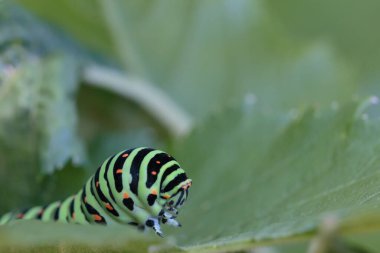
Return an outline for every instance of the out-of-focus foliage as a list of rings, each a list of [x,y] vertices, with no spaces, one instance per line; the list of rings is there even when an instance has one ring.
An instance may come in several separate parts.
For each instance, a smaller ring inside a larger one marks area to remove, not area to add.
[[[101,57],[89,54],[87,50],[79,46],[60,31],[56,31],[50,26],[40,21],[24,10],[7,2],[3,2],[0,11],[0,72],[0,145],[1,149],[0,160],[0,183],[7,186],[0,193],[1,202],[0,207],[1,212],[17,208],[22,208],[35,204],[53,200],[58,197],[66,196],[79,188],[76,181],[83,181],[103,159],[125,146],[126,136],[133,136],[131,139],[136,139],[135,143],[131,140],[131,144],[137,146],[146,135],[152,137],[143,144],[148,145],[155,141],[155,132],[143,127],[146,121],[143,112],[133,104],[120,98],[118,100],[102,92],[97,92],[90,88],[79,88],[81,80],[81,69],[85,62],[97,60],[102,63]],[[100,140],[105,139],[109,141],[110,137],[100,137],[99,132],[106,136],[104,129],[108,129],[120,144],[105,145]],[[52,175],[53,171],[64,167],[74,179],[62,183],[58,177],[64,177],[65,172]],[[119,134],[113,130],[125,131],[125,127],[139,129],[141,137],[138,143],[134,133]],[[87,175],[77,167],[86,165],[89,169]],[[104,106],[110,99],[114,102],[108,109]],[[83,138],[91,149],[84,149]],[[79,99],[79,109],[77,109],[77,95]],[[91,162],[85,158],[90,154]],[[112,111],[115,106],[119,111]],[[123,115],[129,110],[128,116]],[[91,145],[95,141],[98,145]]]
[[[73,159],[74,163],[80,163],[83,158],[83,153],[80,140],[76,133],[76,117],[75,106],[73,98],[77,83],[75,67],[75,63],[72,59],[60,57],[46,58],[41,61],[37,58],[26,60],[22,66],[16,67],[9,65],[5,67],[8,71],[5,82],[2,84],[1,115],[1,120],[10,124],[3,129],[2,134],[4,142],[13,143],[15,136],[21,139],[34,136],[35,143],[33,143],[31,149],[38,151],[38,160],[42,171],[51,172],[57,167],[63,167],[67,160]],[[13,128],[14,125],[20,127],[21,132]],[[69,69],[68,66],[73,66],[73,69]],[[21,133],[24,129],[25,133]]]
[[[19,59],[20,66],[2,64],[0,92],[16,92],[0,102],[0,151],[8,155],[0,157],[0,180],[18,182],[2,186],[1,193],[9,199],[3,208],[22,203],[31,204],[65,195],[74,179],[73,188],[105,158],[122,148],[147,145],[166,149],[178,159],[194,182],[189,199],[179,217],[184,226],[179,230],[165,230],[176,246],[170,249],[160,246],[153,250],[173,252],[177,250],[215,252],[262,246],[274,247],[279,252],[304,252],[320,221],[327,214],[334,213],[341,222],[338,236],[346,247],[373,250],[380,246],[373,240],[380,228],[377,214],[379,206],[378,168],[380,163],[379,118],[379,58],[376,10],[379,4],[375,1],[292,1],[209,0],[189,1],[55,0],[17,0],[19,4],[45,21],[49,26],[32,19],[19,25],[18,35],[1,32],[0,41],[4,59],[21,53],[28,57]],[[89,63],[118,62],[117,68],[156,85],[169,95],[196,119],[194,130],[182,139],[175,139],[137,105],[81,80],[81,70]],[[55,242],[41,224],[17,225],[0,230],[0,238],[11,247],[24,230],[41,230],[42,238],[33,238],[32,242]],[[64,250],[70,252],[90,251],[86,235],[72,226],[66,226],[64,232],[50,235],[70,239],[64,235],[76,230],[84,245],[65,244]],[[144,250],[156,242],[127,230],[125,235],[132,250]],[[71,164],[60,172],[35,180],[41,172],[60,168],[71,159],[84,158],[83,153],[88,153],[89,162],[81,164],[86,172]],[[49,105],[45,109],[38,107],[37,114],[26,114],[35,107],[24,96]],[[2,111],[27,109],[4,118]],[[93,240],[101,241],[103,230],[94,231]],[[100,253],[113,239],[96,245]],[[0,25],[4,30],[11,26],[4,18]],[[125,252],[122,244],[114,248],[115,252]],[[118,233],[118,229],[107,228],[110,234]],[[38,195],[40,188],[51,189]],[[375,214],[368,223],[367,213]],[[72,40],[77,40],[82,46],[73,45]],[[52,248],[37,249],[48,253]],[[75,98],[79,109],[75,111]]]
[[[43,173],[50,173],[57,168],[61,168],[71,159],[75,165],[83,164],[85,158],[82,142],[76,131],[77,119],[74,96],[78,86],[78,65],[72,56],[60,54],[56,49],[55,54],[46,55],[51,50],[36,35],[50,35],[43,27],[30,21],[34,21],[26,13],[17,9],[1,9],[1,45],[0,60],[1,72],[0,95],[0,139],[1,155],[0,162],[1,166],[0,175],[1,185],[8,185],[0,193],[1,202],[0,211],[19,205],[31,205],[42,190],[38,184],[38,178]]]
[[[222,105],[229,101],[241,100],[248,93],[254,93],[256,98],[270,110],[295,107],[312,103],[317,104],[327,104],[332,101],[350,97],[355,90],[356,79],[355,70],[335,55],[335,51],[329,44],[322,41],[314,41],[310,43],[302,43],[291,37],[272,17],[261,1],[225,1],[221,3],[214,1],[172,1],[156,2],[134,1],[93,1],[95,7],[97,3],[104,8],[91,7],[98,11],[98,17],[91,28],[99,27],[98,34],[101,35],[104,24],[109,24],[112,41],[119,59],[132,74],[141,76],[159,85],[169,94],[195,116],[203,118],[211,111],[219,110]],[[48,13],[51,9],[38,0],[39,4],[33,4],[29,1],[25,1],[27,6],[63,26],[69,31],[75,31],[80,24],[87,25],[86,21],[73,25],[69,20],[71,16],[62,14],[53,18]],[[54,1],[55,8],[60,5],[64,8],[79,9],[73,1]],[[91,38],[82,33],[78,38],[89,45]],[[84,21],[89,17],[83,16]],[[102,40],[106,44],[110,42]]]
[[[36,57],[31,56],[28,60],[22,59],[23,63],[18,66],[5,63],[3,78],[0,88],[0,119],[1,123],[0,128],[0,144],[2,149],[1,168],[14,168],[10,170],[1,170],[1,185],[9,185],[9,192],[1,191],[1,199],[6,199],[11,203],[17,199],[8,198],[10,191],[31,198],[36,187],[36,179],[40,172],[51,173],[54,169],[63,167],[67,161],[72,159],[75,164],[82,163],[84,158],[82,144],[76,132],[76,116],[73,98],[73,94],[76,84],[73,71],[67,68],[66,64],[75,65],[71,60],[59,57],[40,60]],[[8,182],[16,182],[11,184]]]
[[[317,1],[310,1],[292,0],[287,2],[270,0],[266,2],[268,8],[279,23],[294,36],[303,41],[312,41],[316,39],[321,39],[326,41],[331,44],[342,57],[349,61],[366,74],[373,72],[377,72],[380,65],[380,50],[377,49],[380,42],[380,34],[376,32],[376,24],[380,23],[380,18],[377,11],[380,7],[380,3],[375,0],[367,0],[365,3],[352,0],[341,0],[329,1],[325,0]]]

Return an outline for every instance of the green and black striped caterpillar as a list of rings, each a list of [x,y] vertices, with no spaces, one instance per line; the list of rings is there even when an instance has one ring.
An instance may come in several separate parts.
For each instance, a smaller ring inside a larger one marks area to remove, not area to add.
[[[136,148],[123,151],[105,160],[95,173],[78,193],[67,198],[63,202],[58,201],[44,206],[37,206],[18,212],[7,213],[0,218],[0,225],[16,219],[36,219],[44,221],[59,221],[68,223],[87,224],[107,224],[118,223],[134,225],[140,228],[151,227],[158,235],[162,236],[160,223],[178,227],[182,226],[176,219],[178,213],[177,209],[183,205],[188,196],[188,190],[192,183],[175,159],[163,151],[147,148]]]

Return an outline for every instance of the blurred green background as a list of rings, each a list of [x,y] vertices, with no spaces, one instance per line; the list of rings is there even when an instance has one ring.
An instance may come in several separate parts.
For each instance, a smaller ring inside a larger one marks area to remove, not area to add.
[[[375,239],[380,229],[379,216],[380,116],[379,100],[380,86],[380,34],[378,30],[380,1],[333,0],[285,1],[242,0],[152,1],[122,0],[24,0],[10,1],[2,0],[0,7],[0,213],[63,198],[77,191],[103,160],[122,149],[141,146],[149,146],[165,150],[177,158],[193,181],[190,197],[179,218],[184,227],[179,230],[165,228],[166,240],[161,240],[124,228],[92,230],[56,224],[18,224],[0,229],[0,243],[18,252],[23,250],[16,238],[22,238],[27,248],[32,244],[36,252],[54,252],[63,247],[68,252],[99,252],[121,238],[126,243],[114,248],[115,252],[142,252],[154,246],[157,251],[231,252],[259,247],[276,252],[379,252],[380,245]],[[332,225],[323,221],[332,216]],[[65,239],[76,243],[61,244]],[[99,243],[89,248],[94,240]],[[74,234],[77,241],[67,235]]]

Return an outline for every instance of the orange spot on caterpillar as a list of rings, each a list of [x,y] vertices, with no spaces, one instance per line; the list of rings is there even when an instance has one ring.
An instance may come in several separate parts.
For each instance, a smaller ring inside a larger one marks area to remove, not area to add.
[[[18,214],[17,217],[18,219],[22,219],[24,216],[24,214],[22,213]]]
[[[125,158],[129,156],[129,154],[123,154],[122,157]]]
[[[161,164],[161,162],[160,161],[156,161],[156,164]]]
[[[84,197],[84,202],[87,203],[87,196]]]
[[[72,215],[72,219],[75,220],[76,218],[75,212],[73,212]]]
[[[99,181],[96,182],[96,186],[98,189],[99,185]]]
[[[157,172],[156,171],[152,171],[151,174],[153,175],[157,175]]]
[[[116,172],[116,174],[122,174],[123,170],[122,172],[122,169],[118,169]]]
[[[156,195],[157,195],[157,190],[153,189],[152,188],[151,194]]]
[[[112,211],[113,209],[113,207],[108,203],[106,203],[105,206],[108,210]]]
[[[129,197],[128,193],[124,193],[123,196],[124,199],[128,199]]]
[[[93,214],[93,219],[96,221],[101,221],[102,219],[103,218],[99,215],[95,214],[94,216]]]
[[[167,195],[167,194],[162,197],[165,199],[169,199],[170,197],[170,195]]]

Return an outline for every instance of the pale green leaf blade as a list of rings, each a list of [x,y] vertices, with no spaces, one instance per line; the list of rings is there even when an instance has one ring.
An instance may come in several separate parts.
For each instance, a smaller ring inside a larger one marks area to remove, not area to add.
[[[137,252],[146,252],[149,250],[153,250],[157,252],[180,252],[180,250],[167,240],[152,234],[141,233],[134,228],[129,226],[117,226],[113,227],[95,226],[80,226],[72,224],[46,223],[28,221],[24,221],[0,227],[0,250],[6,252],[6,251],[17,252],[67,252],[71,253],[78,252]]]
[[[308,111],[290,122],[285,128],[271,120],[270,116],[255,112],[248,115],[239,110],[230,111],[204,125],[182,145],[176,149],[177,158],[188,172],[194,182],[190,197],[181,217],[186,228],[184,233],[178,235],[180,244],[190,249],[200,249],[214,245],[243,244],[251,241],[287,237],[314,230],[324,215],[334,213],[339,217],[348,217],[357,213],[378,210],[378,199],[376,194],[380,189],[378,168],[380,161],[378,154],[380,143],[374,136],[378,136],[380,130],[377,119],[362,118],[363,110],[351,103],[336,110]]]

